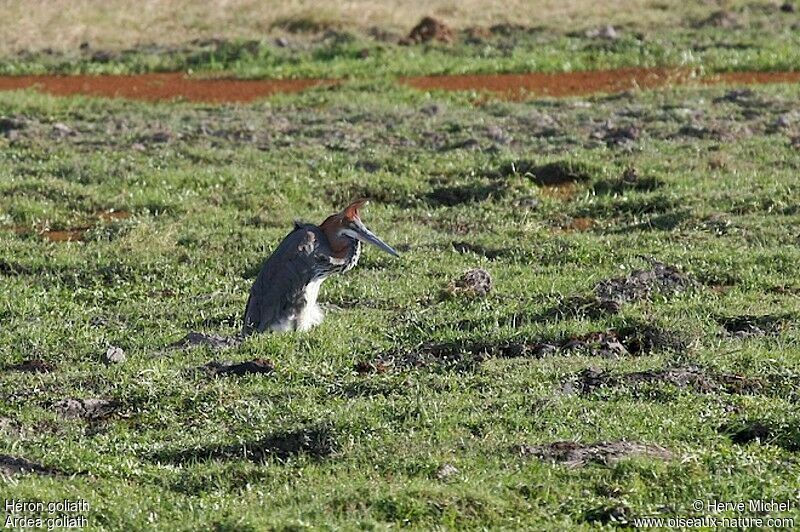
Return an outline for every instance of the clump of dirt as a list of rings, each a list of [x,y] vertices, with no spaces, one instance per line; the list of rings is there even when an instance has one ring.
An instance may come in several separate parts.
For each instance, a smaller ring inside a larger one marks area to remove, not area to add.
[[[244,443],[208,446],[204,448],[162,452],[152,456],[157,462],[182,463],[210,460],[239,460],[244,459],[256,462],[260,462],[272,457],[284,460],[295,456],[304,455],[319,459],[327,457],[334,453],[338,447],[334,431],[326,423],[299,428],[295,430],[275,432],[260,440]]]
[[[740,339],[769,335],[775,335],[780,334],[790,320],[792,316],[784,315],[763,315],[759,316],[749,315],[743,315],[739,316],[718,318],[717,321],[731,335]]]
[[[479,268],[475,268],[467,271],[459,278],[450,282],[448,286],[443,290],[445,296],[454,296],[481,297],[485,296],[491,291],[492,285],[491,275],[486,270]]]
[[[570,217],[559,226],[559,230],[566,232],[582,232],[587,231],[592,228],[595,222],[592,218],[584,217],[576,217],[574,218]]]
[[[275,372],[275,366],[269,359],[257,358],[250,361],[240,362],[242,363],[211,361],[198,369],[216,376],[225,376],[229,375],[240,376],[250,374],[269,374]]]
[[[690,343],[689,339],[682,333],[646,323],[634,322],[615,331],[621,341],[631,355],[642,355],[660,351],[668,351],[678,353],[685,351]]]
[[[636,270],[623,277],[612,278],[599,282],[594,289],[596,296],[602,300],[610,300],[622,303],[648,299],[655,293],[669,295],[683,291],[694,285],[693,281],[674,266],[669,266],[654,259],[648,258],[653,267],[648,270]]]
[[[561,463],[570,468],[577,468],[592,464],[612,466],[624,459],[634,457],[644,457],[662,460],[671,460],[675,455],[667,449],[658,445],[623,441],[601,442],[593,444],[582,444],[570,441],[560,441],[549,444],[532,446],[524,444],[517,449],[522,456],[532,456],[556,463]]]
[[[170,348],[191,348],[199,346],[208,346],[216,350],[229,348],[238,346],[242,341],[241,336],[230,336],[230,337],[212,334],[208,334],[196,332],[189,332],[185,337],[169,345]]]
[[[54,364],[40,359],[30,359],[17,364],[9,365],[4,368],[7,371],[15,371],[33,373],[49,373],[55,370]]]
[[[67,398],[54,403],[52,409],[65,418],[72,419],[82,418],[87,420],[96,421],[106,419],[115,414],[118,410],[120,405],[118,401],[98,398],[82,399]]]
[[[713,13],[707,18],[702,20],[697,23],[697,27],[713,27],[730,29],[738,26],[739,22],[737,17],[732,13],[725,10],[721,10]]]
[[[20,117],[10,117],[2,116],[0,119],[0,134],[8,140],[12,142],[18,140],[21,134],[20,132],[26,127],[27,121]]]
[[[603,126],[591,133],[591,138],[603,141],[609,147],[625,147],[630,148],[640,136],[641,132],[639,128],[633,125],[622,126],[616,127],[610,124],[604,124]]]
[[[23,474],[33,474],[49,476],[58,475],[59,471],[28,460],[24,458],[11,456],[10,455],[0,454],[0,477],[6,477]]]
[[[385,373],[389,367],[385,361],[380,359],[373,361],[360,361],[355,364],[354,369],[358,374],[362,375],[372,373],[379,373],[377,374]]]
[[[473,244],[463,241],[455,241],[451,243],[454,250],[462,254],[472,253],[486,258],[492,260],[507,255],[510,251],[508,249],[500,248],[490,248],[477,244]]]
[[[502,196],[505,192],[503,188],[496,184],[477,184],[454,185],[450,186],[439,187],[427,194],[428,203],[433,205],[452,206],[475,202],[484,201],[494,196]]]
[[[555,187],[587,182],[594,176],[596,170],[585,164],[573,161],[560,161],[538,165],[529,160],[517,160],[502,166],[499,170],[499,176],[504,177],[520,174],[532,176],[535,183],[540,186]]]
[[[761,389],[761,384],[757,380],[733,374],[711,372],[695,366],[686,366],[654,370],[650,370],[614,375],[595,367],[586,368],[564,386],[571,388],[576,388],[583,394],[589,394],[603,388],[635,387],[648,384],[669,384],[679,388],[690,388],[701,393],[714,393],[723,392],[735,394],[747,394],[756,392]]]
[[[664,186],[664,182],[656,177],[644,177],[640,175],[636,168],[631,166],[626,168],[619,178],[608,180],[602,180],[595,183],[593,188],[596,194],[623,194],[629,191],[651,192]]]
[[[454,39],[454,34],[452,30],[441,21],[430,16],[426,16],[411,30],[407,37],[400,40],[398,44],[405,45],[410,45],[426,43],[433,41],[445,43],[452,43]]]

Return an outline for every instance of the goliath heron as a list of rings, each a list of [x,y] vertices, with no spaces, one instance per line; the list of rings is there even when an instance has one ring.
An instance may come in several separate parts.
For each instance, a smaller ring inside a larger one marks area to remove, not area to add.
[[[360,199],[353,202],[340,212],[330,216],[318,226],[296,222],[293,230],[264,263],[256,280],[252,286],[246,308],[242,334],[246,336],[254,332],[273,331],[305,331],[319,324],[323,318],[322,311],[316,303],[322,281],[332,274],[346,272],[357,264],[361,250],[361,242],[369,243],[395,256],[399,256],[397,252],[365,227],[360,218],[359,210],[368,200]]]

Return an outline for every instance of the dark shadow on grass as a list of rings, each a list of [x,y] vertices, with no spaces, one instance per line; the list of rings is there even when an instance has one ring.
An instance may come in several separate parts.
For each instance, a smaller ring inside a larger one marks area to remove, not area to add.
[[[426,195],[426,200],[430,205],[439,206],[455,206],[463,204],[484,201],[492,197],[499,197],[503,196],[505,192],[503,188],[496,184],[485,184],[475,183],[471,184],[458,185],[438,187]]]
[[[767,420],[755,419],[740,419],[721,425],[718,429],[720,433],[726,435],[734,444],[743,445],[754,443],[775,445],[787,451],[794,452],[800,451],[800,426],[797,422],[791,423],[779,423]]]
[[[260,462],[272,457],[282,460],[298,456],[306,456],[317,459],[325,458],[334,453],[337,447],[336,436],[328,424],[316,424],[292,430],[275,432],[259,440],[225,445],[211,445],[199,448],[160,451],[150,456],[152,460],[160,463],[181,464],[188,464],[210,460],[234,461],[241,460]]]

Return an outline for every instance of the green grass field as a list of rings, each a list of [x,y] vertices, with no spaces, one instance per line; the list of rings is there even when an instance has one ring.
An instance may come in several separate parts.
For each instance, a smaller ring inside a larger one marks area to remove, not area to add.
[[[5,527],[86,525],[92,530],[513,529],[563,530],[646,526],[641,518],[712,518],[707,528],[790,528],[800,523],[800,176],[800,85],[666,89],[589,97],[508,102],[476,93],[424,93],[393,82],[400,75],[588,70],[621,67],[686,67],[704,72],[799,69],[800,21],[793,2],[587,2],[430,3],[430,14],[391,2],[306,3],[234,0],[214,9],[194,0],[130,2],[25,3],[12,0],[0,6],[8,25],[0,50],[0,74],[181,72],[247,78],[342,78],[342,83],[243,106],[48,97],[32,91],[0,92],[0,474]],[[324,324],[307,333],[267,334],[236,340],[250,287],[264,260],[299,219],[317,223],[359,196],[372,199],[361,215],[368,226],[402,254],[398,259],[368,247],[355,270],[324,282],[320,299],[327,312]],[[396,42],[425,13],[451,25],[453,40],[402,46]],[[491,291],[474,294],[461,278],[476,267],[491,275]],[[217,339],[218,346],[182,343],[190,332]],[[788,508],[752,509],[749,501],[787,501]],[[66,501],[75,507],[50,510],[21,504]],[[712,507],[713,502],[745,505],[743,509]]]
[[[27,501],[86,500],[88,524],[97,529],[195,529],[242,530],[325,528],[585,528],[651,516],[698,516],[693,500],[791,499],[792,510],[769,515],[799,519],[800,429],[798,409],[800,278],[798,183],[799,88],[792,86],[667,90],[578,99],[472,103],[469,96],[426,94],[376,82],[321,89],[249,106],[156,105],[76,98],[57,99],[30,92],[0,93],[0,363],[0,453],[43,465],[41,474],[5,476],[3,496]],[[231,336],[239,330],[247,293],[260,264],[299,217],[317,223],[357,195],[373,198],[362,219],[403,255],[399,260],[367,248],[357,269],[325,282],[320,300],[330,307],[325,322],[312,332],[256,336],[230,349],[168,347],[191,331]],[[623,441],[664,447],[656,454],[570,465],[542,459],[559,440],[584,445]],[[473,267],[485,268],[493,277],[493,289],[484,298],[447,290],[451,282]],[[273,373],[218,376],[199,368],[213,360],[242,362],[259,358],[272,361]],[[110,346],[122,347],[128,360],[106,366],[102,358]],[[44,372],[21,371],[15,365],[38,359]]]

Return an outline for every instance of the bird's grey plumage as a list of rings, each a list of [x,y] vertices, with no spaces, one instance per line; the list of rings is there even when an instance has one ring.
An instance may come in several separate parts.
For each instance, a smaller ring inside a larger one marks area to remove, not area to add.
[[[316,303],[319,285],[328,275],[349,270],[357,263],[361,246],[356,240],[347,256],[340,259],[334,258],[327,238],[322,230],[315,225],[296,222],[294,229],[264,263],[250,293],[244,317],[243,335],[270,330],[306,330],[322,321],[322,313]]]

